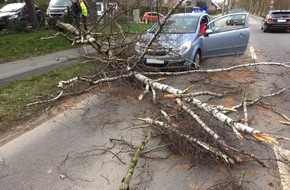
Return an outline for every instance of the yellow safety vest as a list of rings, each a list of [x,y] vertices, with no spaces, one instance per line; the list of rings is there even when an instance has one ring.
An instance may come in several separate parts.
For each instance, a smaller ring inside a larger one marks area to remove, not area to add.
[[[82,15],[87,16],[88,16],[88,14],[86,6],[84,2],[80,2],[81,9],[82,11]]]

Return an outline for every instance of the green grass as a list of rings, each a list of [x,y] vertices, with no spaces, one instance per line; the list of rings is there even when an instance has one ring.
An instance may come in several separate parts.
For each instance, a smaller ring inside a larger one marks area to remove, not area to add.
[[[56,38],[54,38],[47,40],[43,40],[40,38],[46,37],[50,37],[57,33],[53,30],[42,30],[35,32],[20,33],[14,34],[0,34],[1,39],[0,42],[0,64],[12,61],[35,56],[43,55],[48,53],[57,52],[57,51],[69,49],[73,47],[65,38],[60,36]],[[139,23],[134,24],[130,23],[121,25],[124,30],[124,32],[128,32],[132,33],[143,32],[147,30],[151,25],[147,24]],[[106,29],[105,31],[110,31]]]
[[[144,32],[152,26],[152,24],[148,24],[140,23],[132,24],[128,23],[126,24],[122,24],[122,28],[126,31],[125,32],[137,33],[140,32]]]
[[[50,99],[51,95],[59,91],[57,85],[59,81],[69,79],[79,75],[89,75],[93,74],[96,70],[96,65],[92,63],[82,63],[63,68],[53,71],[37,76],[32,77],[24,80],[13,82],[4,86],[0,86],[0,132],[8,129],[9,128],[38,115],[38,114],[43,113],[39,110],[44,110],[49,104],[43,104],[31,106],[27,107],[26,105],[29,103],[42,100]]]
[[[36,101],[50,99],[52,94],[54,94],[60,90],[57,87],[59,81],[69,79],[78,76],[82,76],[94,74],[97,72],[96,66],[92,63],[81,63],[53,71],[37,76],[32,77],[27,79],[10,83],[4,86],[0,86],[0,133],[2,133],[14,126],[26,122],[28,119],[37,117],[47,108],[48,104],[43,104],[26,107],[27,104]],[[39,31],[13,34],[5,34],[5,32],[1,31],[0,36],[1,37],[0,44],[0,63],[2,63],[45,54],[76,47],[71,45],[64,37],[59,37],[47,40],[41,40],[42,37],[49,37],[54,35],[58,31],[48,30],[43,30]],[[141,24],[123,24],[122,26],[125,31],[134,33],[137,32],[144,32],[151,25]],[[78,84],[78,88],[82,88],[82,86]]]
[[[12,61],[25,58],[41,55],[49,53],[67,49],[72,48],[71,44],[65,39],[61,37],[56,38],[48,40],[41,40],[42,37],[47,37],[52,36],[57,32],[52,30],[42,30],[42,31],[22,33],[13,34],[1,35],[0,46],[0,64],[3,63]]]

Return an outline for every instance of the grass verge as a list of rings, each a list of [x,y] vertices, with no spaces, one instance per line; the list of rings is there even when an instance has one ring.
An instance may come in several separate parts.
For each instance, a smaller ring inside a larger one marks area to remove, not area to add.
[[[29,103],[41,100],[44,100],[52,98],[51,95],[59,91],[57,87],[58,82],[62,80],[66,80],[78,76],[90,75],[96,72],[97,68],[94,63],[79,63],[81,64],[72,65],[53,71],[40,75],[29,78],[24,80],[18,81],[13,82],[4,86],[0,86],[0,132],[2,133],[11,127],[23,123],[31,118],[39,116],[39,114],[44,113],[40,111],[45,109],[49,104],[41,104],[28,107],[26,105]]]
[[[0,46],[0,64],[3,63],[30,57],[47,54],[48,53],[55,52],[72,48],[72,45],[64,38],[59,37],[47,40],[41,40],[42,37],[49,37],[54,35],[57,32],[53,30],[40,30],[42,31],[33,32],[19,33],[15,34],[1,35]]]
[[[81,63],[63,68],[40,75],[25,79],[26,80],[16,81],[0,87],[0,133],[3,133],[12,127],[25,122],[32,118],[36,118],[47,108],[48,104],[43,104],[27,107],[26,105],[29,103],[53,98],[50,96],[60,90],[57,87],[58,82],[62,80],[66,80],[77,76],[81,76],[95,74],[98,70],[94,64],[95,63]],[[41,40],[42,37],[49,37],[54,35],[58,31],[50,30],[41,30],[41,31],[13,34],[8,34],[0,33],[1,38],[0,45],[0,64],[7,62],[54,52],[69,49],[73,47],[64,37],[59,37],[46,40]],[[139,23],[135,24],[122,24],[124,31],[133,33],[146,31],[151,25]]]

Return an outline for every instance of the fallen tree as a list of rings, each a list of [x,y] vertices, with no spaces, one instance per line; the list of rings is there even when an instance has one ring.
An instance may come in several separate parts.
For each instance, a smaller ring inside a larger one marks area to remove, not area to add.
[[[206,154],[213,158],[220,163],[225,163],[231,165],[240,164],[251,161],[256,161],[264,167],[269,167],[265,162],[258,157],[239,146],[234,141],[250,140],[262,144],[269,143],[278,144],[279,140],[285,140],[286,138],[276,135],[267,133],[250,126],[249,116],[248,111],[249,107],[255,105],[264,99],[282,94],[287,88],[281,87],[275,91],[252,99],[248,96],[241,102],[234,106],[216,105],[198,99],[199,96],[206,96],[222,98],[231,93],[229,92],[220,93],[208,90],[192,92],[192,86],[182,89],[163,83],[167,80],[159,76],[177,76],[197,74],[204,75],[211,73],[222,73],[234,71],[239,71],[243,69],[256,68],[260,66],[273,66],[282,67],[286,69],[290,68],[289,63],[262,62],[263,63],[248,63],[217,69],[203,69],[178,72],[147,72],[140,70],[137,66],[142,59],[144,54],[139,57],[132,55],[124,56],[138,38],[138,36],[130,37],[130,41],[115,20],[111,20],[110,22],[117,24],[121,32],[114,34],[114,42],[106,37],[106,42],[102,40],[103,34],[90,31],[86,32],[80,32],[69,24],[58,21],[57,25],[74,35],[74,38],[66,37],[74,44],[78,43],[91,45],[97,51],[97,56],[92,58],[97,62],[106,63],[110,63],[110,70],[105,73],[96,73],[95,77],[80,76],[57,83],[60,90],[58,94],[54,98],[31,103],[27,106],[31,106],[35,104],[55,102],[66,95],[66,90],[82,82],[90,84],[90,88],[82,90],[85,92],[101,84],[124,79],[137,83],[143,88],[138,98],[141,101],[145,101],[146,95],[151,92],[153,105],[158,105],[155,109],[160,109],[162,114],[148,118],[137,118],[150,125],[155,131],[167,137],[168,142],[165,143],[170,145],[172,150],[176,151],[182,154],[195,155],[199,153]],[[146,137],[141,146],[137,149],[135,154],[132,159],[127,175],[123,179],[121,189],[129,189],[129,184],[139,157],[148,139]],[[237,112],[241,108],[243,108],[244,122],[233,119],[229,114]],[[286,124],[290,122],[288,117],[280,113],[287,121],[280,121]],[[184,1],[179,1],[174,8],[176,8]],[[154,41],[154,37],[148,44],[147,48]],[[167,17],[174,11],[170,11]],[[155,38],[159,35],[157,31]],[[153,77],[158,76],[154,79],[148,77]]]

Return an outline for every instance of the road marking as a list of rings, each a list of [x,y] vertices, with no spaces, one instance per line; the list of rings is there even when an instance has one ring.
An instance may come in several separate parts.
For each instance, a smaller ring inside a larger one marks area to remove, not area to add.
[[[257,60],[257,56],[255,52],[253,47],[251,46],[250,45],[249,49],[251,56],[253,60]]]
[[[290,190],[290,169],[289,165],[286,164],[280,161],[277,161],[279,171],[281,180],[282,190]],[[276,156],[278,160],[284,160],[289,161],[290,155],[290,151],[279,146],[274,146],[274,151]]]

